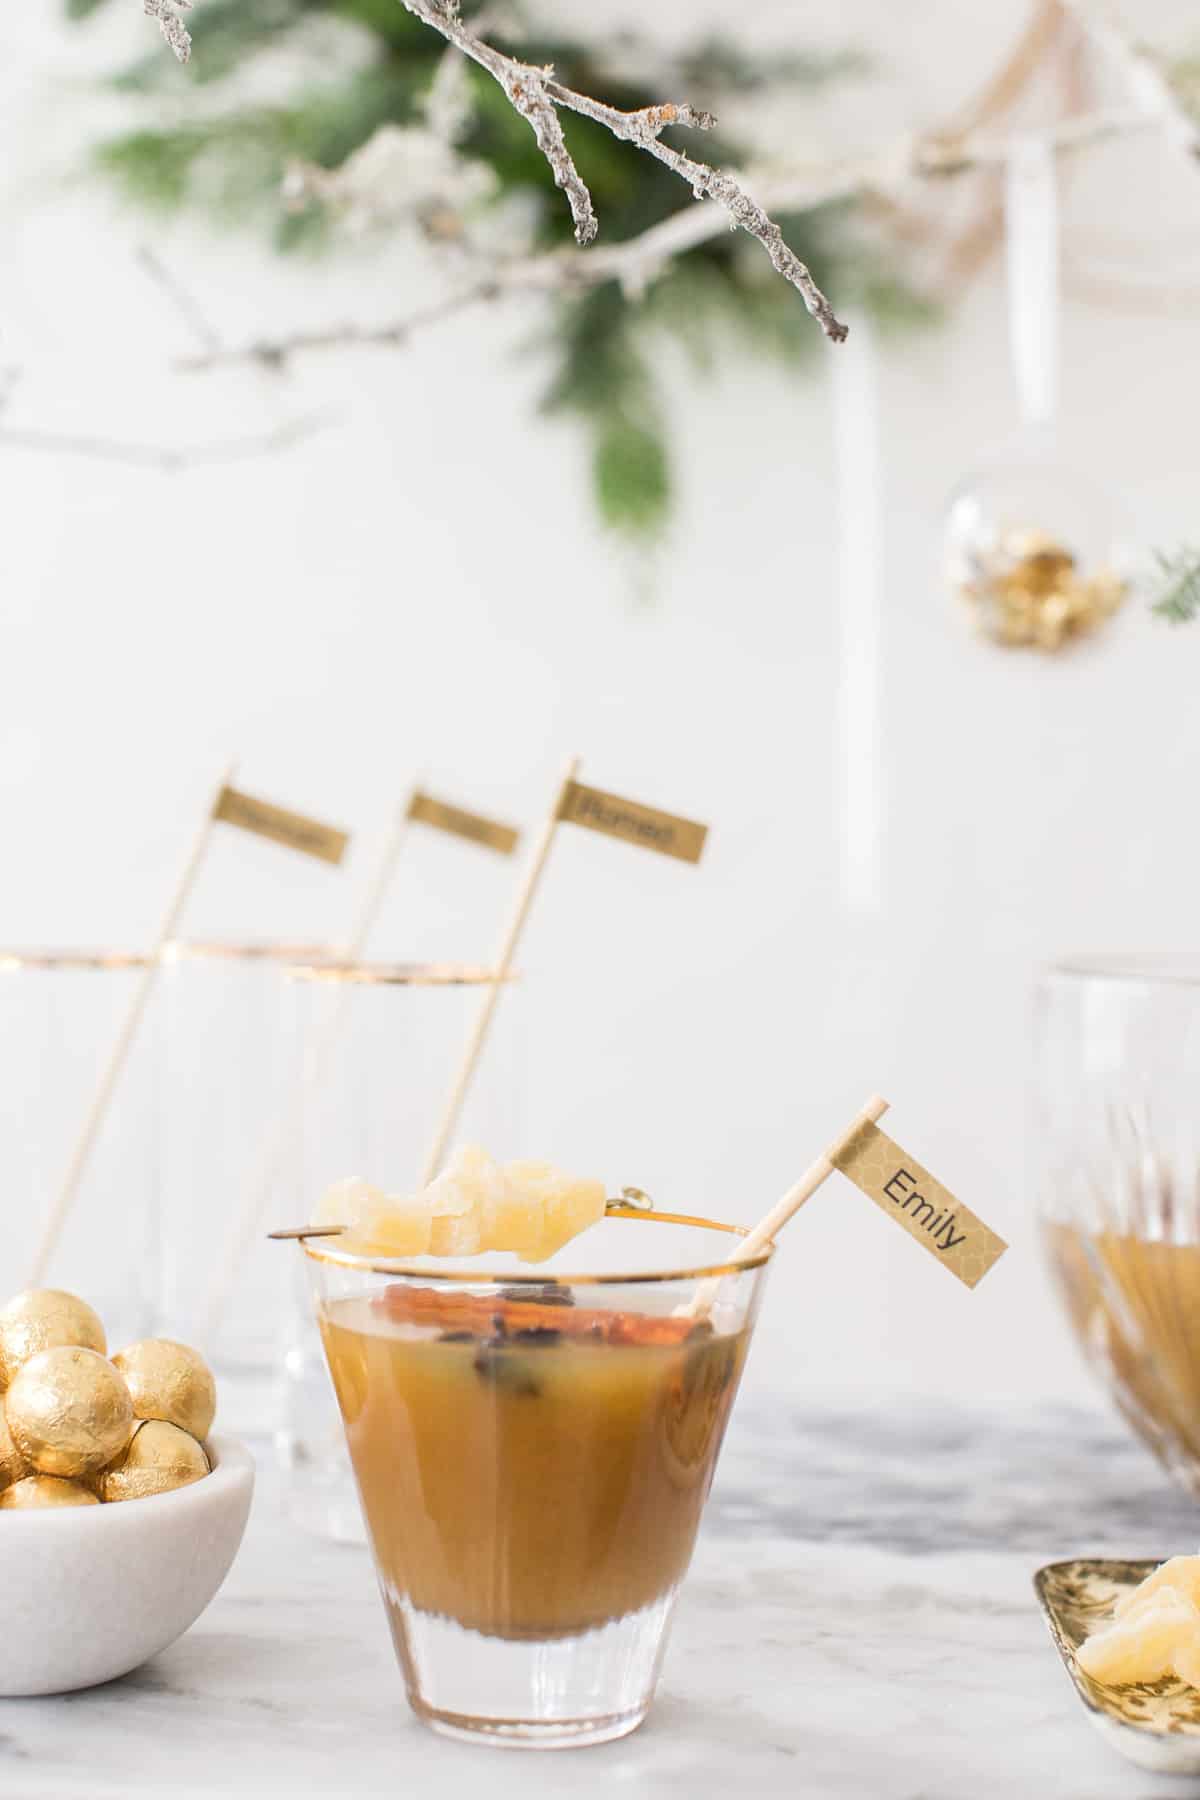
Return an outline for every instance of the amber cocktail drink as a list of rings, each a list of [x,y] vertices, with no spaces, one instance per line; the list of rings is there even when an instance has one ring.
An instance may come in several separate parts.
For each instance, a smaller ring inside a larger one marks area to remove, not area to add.
[[[601,1741],[635,1728],[649,1706],[676,1592],[685,1573],[746,1355],[764,1263],[725,1265],[736,1238],[690,1227],[685,1236],[708,1261],[661,1274],[496,1277],[371,1267],[325,1243],[307,1246],[318,1284],[319,1320],[391,1628],[414,1708],[441,1730],[505,1742],[555,1744]],[[647,1231],[641,1222],[610,1220],[597,1229],[630,1240]],[[726,1269],[717,1287],[708,1276],[714,1265]]]

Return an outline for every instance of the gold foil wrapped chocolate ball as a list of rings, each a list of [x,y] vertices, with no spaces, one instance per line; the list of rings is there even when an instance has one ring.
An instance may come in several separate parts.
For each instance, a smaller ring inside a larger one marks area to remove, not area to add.
[[[161,1421],[175,1425],[195,1439],[203,1440],[211,1430],[216,1408],[215,1380],[203,1358],[193,1349],[169,1339],[143,1339],[118,1353],[111,1359],[128,1386],[137,1419]]]
[[[149,1497],[195,1482],[211,1472],[203,1442],[216,1414],[214,1377],[201,1355],[187,1346],[165,1338],[140,1340],[108,1361],[103,1323],[93,1309],[76,1296],[60,1290],[28,1289],[0,1308],[0,1511],[88,1505]]]
[[[93,1309],[75,1295],[55,1289],[30,1289],[18,1294],[0,1310],[0,1387],[6,1387],[12,1382],[21,1366],[37,1353],[56,1346],[80,1346],[104,1355],[107,1347],[103,1324]]]
[[[133,1405],[125,1382],[112,1364],[94,1350],[73,1346],[58,1346],[38,1352],[20,1367],[5,1396],[6,1422],[16,1448],[38,1473],[69,1478],[94,1476],[126,1447],[134,1427]]]
[[[22,1479],[0,1492],[0,1510],[15,1510],[95,1505],[99,1503],[96,1495],[80,1482],[47,1475],[33,1475]]]
[[[8,1487],[31,1473],[29,1464],[13,1442],[2,1407],[0,1405],[0,1490]]]
[[[100,1498],[108,1503],[139,1499],[167,1492],[199,1480],[211,1472],[208,1457],[202,1445],[177,1425],[157,1420],[148,1420],[139,1425],[123,1455],[100,1477]]]

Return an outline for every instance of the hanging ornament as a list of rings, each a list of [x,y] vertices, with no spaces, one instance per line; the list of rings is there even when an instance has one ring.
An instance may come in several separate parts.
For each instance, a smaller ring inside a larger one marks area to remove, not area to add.
[[[1100,629],[1118,609],[1129,588],[1116,532],[1117,501],[1062,462],[1056,447],[1059,310],[1057,193],[1054,148],[1045,138],[1019,139],[1008,160],[1006,197],[1006,240],[1011,354],[1023,423],[1018,439],[980,464],[950,497],[945,530],[945,567],[952,592],[966,604],[978,629],[996,643],[1053,652]]]

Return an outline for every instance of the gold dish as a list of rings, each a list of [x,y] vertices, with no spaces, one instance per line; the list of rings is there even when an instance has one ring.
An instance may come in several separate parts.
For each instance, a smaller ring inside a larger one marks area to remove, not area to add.
[[[1107,1687],[1088,1676],[1077,1666],[1076,1651],[1085,1638],[1110,1619],[1116,1602],[1158,1567],[1161,1560],[1074,1559],[1045,1566],[1036,1573],[1034,1584],[1050,1633],[1092,1723],[1115,1749],[1141,1768],[1164,1774],[1200,1775],[1200,1691],[1171,1676],[1152,1684]]]

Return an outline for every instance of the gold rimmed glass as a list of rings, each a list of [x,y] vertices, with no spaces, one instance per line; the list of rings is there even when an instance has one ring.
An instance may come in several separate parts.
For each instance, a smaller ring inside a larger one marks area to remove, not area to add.
[[[287,972],[294,979],[314,983],[322,987],[409,987],[414,988],[477,987],[515,979],[511,974],[499,975],[485,965],[449,962],[414,963],[410,962],[367,963],[347,961],[333,957],[315,962],[294,962]]]
[[[203,1344],[218,1377],[224,1428],[253,1436],[272,1432],[278,1421],[278,1366],[289,1306],[287,1277],[261,1243],[261,1231],[247,1230],[235,1257],[232,1253],[241,1220],[249,1214],[269,1218],[289,1204],[295,1173],[292,1149],[276,1135],[295,1088],[296,1055],[283,971],[300,959],[316,960],[326,951],[314,940],[215,937],[172,941],[164,948],[160,981],[163,1048],[162,1090],[165,1173],[162,1216],[162,1271],[155,1328],[169,1336]]]
[[[43,948],[39,949],[0,949],[0,974],[38,971],[52,973],[139,970],[145,968],[150,959],[146,954],[109,949],[70,949]]]
[[[0,948],[0,1190],[4,1205],[6,1292],[27,1281],[48,1214],[65,1179],[74,1148],[147,965],[146,956],[119,947]],[[84,1294],[105,1317],[114,1346],[144,1334],[151,1324],[156,1296],[160,1183],[159,1106],[160,1016],[150,1009],[104,1115],[49,1266],[48,1281]]]
[[[1143,954],[1072,959],[1045,972],[1038,990],[1036,1052],[1041,1226],[1049,1266],[1083,1355],[1133,1429],[1188,1491],[1200,1495],[1200,1012],[1200,956]]]
[[[290,1192],[274,1209],[273,1221],[312,1218],[326,1188],[337,1178],[356,1174],[383,1180],[392,1190],[415,1191],[420,1185],[429,1145],[472,1022],[496,976],[488,966],[468,962],[318,961],[288,968],[289,1010],[302,1069],[287,1128]],[[276,1440],[285,1471],[286,1506],[294,1522],[320,1536],[362,1543],[363,1529],[338,1413],[306,1289],[297,1266],[283,1358],[282,1417]],[[523,1060],[519,992],[507,994],[462,1118],[462,1138],[483,1143],[503,1157],[518,1155],[523,1143]],[[262,1244],[255,1252],[275,1256],[277,1275],[286,1259]]]
[[[643,1720],[651,1702],[679,1586],[686,1572],[758,1311],[770,1250],[737,1262],[738,1227],[621,1207],[542,1266],[497,1256],[449,1269],[431,1258],[400,1262],[357,1256],[334,1238],[303,1242],[324,1349],[335,1387],[378,1578],[409,1700],[419,1717],[441,1733],[478,1742],[546,1748],[595,1743],[625,1735]]]

